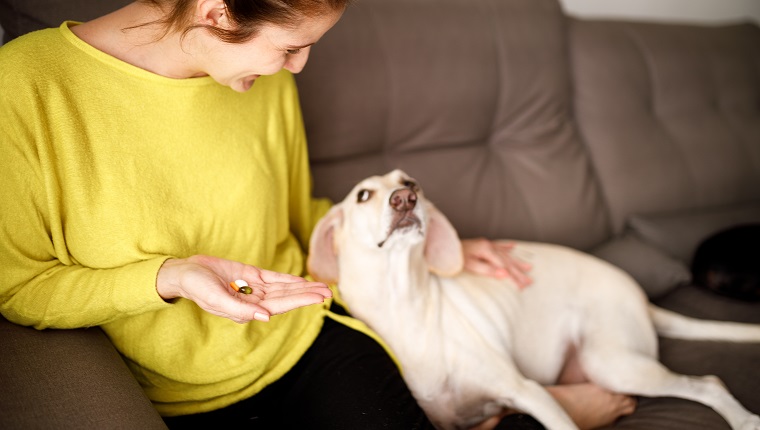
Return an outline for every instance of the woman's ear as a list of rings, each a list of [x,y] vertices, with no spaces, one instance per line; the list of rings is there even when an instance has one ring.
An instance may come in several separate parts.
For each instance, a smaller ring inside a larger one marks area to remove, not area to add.
[[[315,280],[329,284],[338,282],[338,250],[335,241],[335,236],[336,230],[343,224],[343,209],[339,206],[334,206],[317,224],[310,238],[309,251],[307,261],[307,271]]]
[[[196,18],[200,24],[208,25],[225,29],[230,27],[230,22],[227,12],[227,8],[224,0],[197,0],[196,9]]]
[[[462,246],[457,233],[454,227],[445,216],[430,203],[427,203],[428,214],[428,222],[424,252],[426,261],[430,271],[441,276],[453,276],[462,271],[464,264],[464,259]]]

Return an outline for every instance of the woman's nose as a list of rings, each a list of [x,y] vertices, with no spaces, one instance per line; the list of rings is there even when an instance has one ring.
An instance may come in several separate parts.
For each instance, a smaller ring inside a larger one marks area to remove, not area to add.
[[[309,55],[311,47],[302,48],[298,53],[294,54],[289,54],[285,63],[283,67],[292,73],[296,74],[303,70],[307,62]]]

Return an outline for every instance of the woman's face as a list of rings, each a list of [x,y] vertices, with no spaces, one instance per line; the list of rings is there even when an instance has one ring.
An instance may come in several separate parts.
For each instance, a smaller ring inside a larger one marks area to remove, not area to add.
[[[270,24],[264,25],[252,40],[238,44],[223,43],[209,34],[209,40],[204,46],[203,74],[211,76],[214,80],[239,92],[244,92],[250,89],[258,76],[274,74],[284,68],[293,73],[299,73],[306,64],[311,46],[319,40],[341,17],[343,11],[335,11],[318,17],[306,18],[297,27],[281,27]]]

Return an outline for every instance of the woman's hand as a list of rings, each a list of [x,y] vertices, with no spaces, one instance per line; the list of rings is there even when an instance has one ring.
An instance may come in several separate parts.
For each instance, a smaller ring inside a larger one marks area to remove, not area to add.
[[[241,324],[253,320],[268,321],[270,316],[283,313],[304,306],[321,303],[327,298],[333,296],[330,290],[325,284],[318,282],[310,282],[301,277],[264,270],[238,262],[207,256],[193,256],[186,259],[168,259],[159,271],[156,286],[158,294],[165,300],[181,297],[191,300],[207,312],[230,319]],[[251,294],[237,293],[228,283],[239,279],[245,280],[253,290]]]
[[[531,269],[531,265],[511,255],[511,252],[514,247],[514,243],[493,242],[486,239],[467,239],[461,241],[463,249],[465,262],[464,263],[465,270],[478,274],[498,278],[510,278],[516,283],[519,288],[524,288],[531,284],[532,280],[527,274]]]

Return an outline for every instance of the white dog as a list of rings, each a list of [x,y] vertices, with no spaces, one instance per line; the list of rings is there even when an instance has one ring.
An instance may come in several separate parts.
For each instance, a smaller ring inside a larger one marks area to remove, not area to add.
[[[640,287],[624,272],[587,254],[556,245],[518,242],[515,251],[531,256],[533,284],[521,291],[511,282],[462,273],[463,257],[458,235],[447,219],[426,200],[416,182],[398,169],[382,177],[372,177],[363,181],[318,224],[310,244],[309,270],[314,277],[326,282],[338,282],[338,291],[353,315],[367,324],[385,340],[401,364],[405,380],[422,408],[436,425],[443,429],[467,428],[510,408],[530,414],[551,430],[575,429],[574,423],[542,386],[556,382],[569,348],[574,347],[587,379],[612,391],[634,395],[683,397],[709,405],[724,417],[733,429],[760,430],[760,418],[742,407],[715,376],[696,377],[674,374],[657,361],[657,332],[669,337],[760,342],[760,326],[690,319],[650,305]]]

